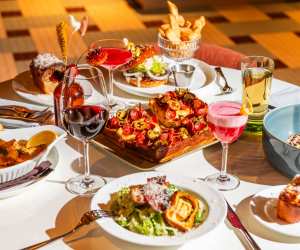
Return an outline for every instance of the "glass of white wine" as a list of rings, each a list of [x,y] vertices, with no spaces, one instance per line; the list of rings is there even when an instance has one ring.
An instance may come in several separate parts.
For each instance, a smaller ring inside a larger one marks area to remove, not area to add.
[[[274,61],[270,58],[262,56],[249,56],[242,59],[241,64],[242,77],[243,87],[243,105],[247,106],[249,113],[246,131],[258,134],[262,133],[263,118],[268,111],[269,97],[270,95],[272,78],[274,67]]]

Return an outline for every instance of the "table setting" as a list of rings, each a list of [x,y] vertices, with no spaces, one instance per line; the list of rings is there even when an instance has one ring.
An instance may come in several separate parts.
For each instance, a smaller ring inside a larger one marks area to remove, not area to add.
[[[274,59],[263,56],[246,56],[230,50],[203,43],[201,38],[206,19],[202,16],[193,21],[183,18],[175,4],[167,0],[169,21],[158,28],[156,41],[152,44],[138,44],[125,38],[96,40],[77,58],[69,58],[70,45],[75,32],[84,37],[88,24],[87,17],[80,20],[71,15],[69,22],[63,20],[56,26],[57,38],[61,53],[61,58],[47,52],[37,55],[28,66],[28,70],[0,84],[0,230],[3,249],[196,249],[300,249],[300,169],[299,165],[300,145],[300,105],[298,99],[299,87],[273,77]]]

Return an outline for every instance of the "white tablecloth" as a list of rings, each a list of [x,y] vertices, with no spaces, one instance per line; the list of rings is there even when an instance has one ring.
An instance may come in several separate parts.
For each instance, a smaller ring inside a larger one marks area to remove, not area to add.
[[[84,197],[77,197],[65,190],[64,183],[67,179],[83,172],[81,165],[80,145],[70,138],[64,142],[58,143],[59,161],[56,170],[49,176],[31,189],[17,196],[0,201],[0,250],[18,249],[45,240],[73,227],[77,223],[83,212],[89,210],[90,198]],[[243,222],[262,249],[285,250],[300,249],[300,239],[283,236],[262,227],[250,216],[248,205],[249,197],[267,186],[242,181],[240,187],[233,191],[223,192],[226,198],[237,211]],[[108,235],[99,228],[95,222],[73,236],[46,246],[42,249],[101,249],[106,250],[129,249],[151,249],[144,247],[124,242]],[[169,248],[182,250],[187,249],[218,250],[223,249],[234,250],[242,249],[246,247],[239,238],[239,234],[233,230],[227,223],[223,223],[220,227],[203,237],[189,242],[177,248]],[[157,169],[159,171],[178,174],[183,176],[202,177],[217,171],[204,157],[202,151],[198,151],[183,158],[168,163]],[[128,166],[105,152],[91,147],[90,157],[91,161],[91,172],[110,178],[113,178],[138,171]],[[241,80],[239,71],[225,68],[224,72],[228,79],[237,89],[233,95],[217,97],[235,100],[240,99]],[[272,95],[289,88],[300,89],[291,84],[273,79]],[[212,98],[207,95],[203,98],[212,102]]]

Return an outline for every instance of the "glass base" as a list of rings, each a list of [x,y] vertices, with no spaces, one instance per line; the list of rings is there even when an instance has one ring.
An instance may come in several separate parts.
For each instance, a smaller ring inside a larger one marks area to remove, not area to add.
[[[84,175],[80,175],[80,176],[75,177],[68,180],[65,186],[68,191],[74,194],[87,196],[95,194],[100,188],[106,184],[106,183],[105,179],[99,176],[91,175],[90,176],[87,182]]]
[[[216,189],[222,191],[234,190],[235,189],[240,185],[240,181],[238,177],[231,175],[227,174],[225,177],[221,177],[219,173],[215,173],[217,174],[213,174],[208,176],[203,180],[211,185]]]
[[[245,131],[250,133],[253,134],[261,135],[262,134],[263,126],[263,120],[261,119],[256,119],[250,120],[252,119],[248,118],[247,127],[246,125]]]

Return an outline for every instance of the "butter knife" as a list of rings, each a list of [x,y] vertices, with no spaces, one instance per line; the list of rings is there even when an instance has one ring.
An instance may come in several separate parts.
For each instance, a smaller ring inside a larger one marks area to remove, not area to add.
[[[240,230],[240,231],[244,236],[245,238],[254,250],[261,250],[261,249],[252,237],[244,226],[241,222],[239,218],[227,201],[226,200],[228,210],[227,211],[227,218],[231,225],[236,228]]]

